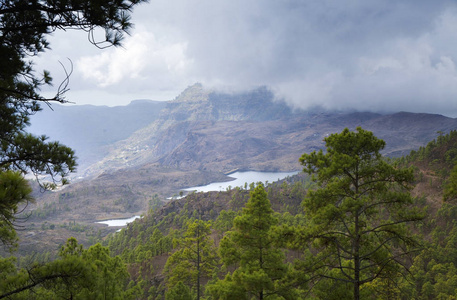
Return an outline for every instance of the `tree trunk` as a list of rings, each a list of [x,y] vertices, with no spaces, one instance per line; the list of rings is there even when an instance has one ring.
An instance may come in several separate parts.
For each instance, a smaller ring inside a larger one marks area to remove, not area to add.
[[[197,230],[197,300],[201,299],[200,298],[200,248],[199,244],[200,240],[200,223],[198,223]]]
[[[360,237],[359,230],[360,232],[359,223],[359,208],[355,212],[355,220],[354,218],[355,226],[355,230],[354,234],[355,238],[354,245],[354,300],[360,300]],[[359,184],[358,165],[356,169],[355,180],[355,192],[357,196],[359,192]]]
[[[354,253],[354,300],[359,300],[360,298],[360,291],[359,293],[360,285],[360,266],[359,247],[360,249],[359,233],[358,214],[356,215],[355,226],[355,232]]]

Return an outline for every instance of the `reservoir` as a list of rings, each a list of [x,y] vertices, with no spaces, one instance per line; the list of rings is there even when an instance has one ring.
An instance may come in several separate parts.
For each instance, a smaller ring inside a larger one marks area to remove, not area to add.
[[[265,183],[267,182],[271,183],[285,178],[291,176],[298,174],[301,171],[287,172],[266,172],[249,171],[245,172],[235,172],[228,175],[230,177],[234,180],[223,182],[217,182],[213,183],[203,186],[199,186],[183,189],[183,191],[187,191],[189,192],[194,191],[199,192],[220,191],[224,191],[230,186],[231,188],[238,187],[244,188],[246,182],[248,186],[253,182],[255,183],[260,182]]]
[[[97,222],[96,223],[104,224],[110,226],[116,226],[120,227],[121,226],[125,226],[129,223],[133,222],[135,219],[140,218],[142,217],[138,216],[132,216],[134,217],[123,219],[114,219]]]
[[[199,192],[220,191],[224,191],[230,186],[231,188],[238,187],[244,188],[246,182],[248,186],[253,182],[255,183],[259,182],[266,183],[266,182],[271,183],[285,178],[291,176],[298,174],[301,171],[285,172],[268,172],[249,171],[245,172],[235,172],[227,175],[234,180],[223,182],[215,182],[207,185],[201,186],[190,187],[182,190],[190,192],[194,191]],[[114,219],[97,222],[97,223],[120,227],[125,226],[129,223],[140,217],[141,216],[132,216],[134,217],[123,219]]]

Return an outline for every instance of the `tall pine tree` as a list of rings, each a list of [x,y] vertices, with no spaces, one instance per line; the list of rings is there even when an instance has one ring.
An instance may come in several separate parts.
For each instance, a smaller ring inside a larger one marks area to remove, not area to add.
[[[178,245],[178,250],[169,257],[165,266],[165,271],[167,278],[167,283],[169,290],[175,290],[174,287],[179,284],[180,286],[183,284],[194,291],[197,299],[200,299],[201,293],[201,283],[202,279],[211,277],[218,263],[218,260],[216,248],[210,236],[211,232],[211,223],[200,220],[188,221],[188,227],[184,236],[181,240],[177,241]]]
[[[326,154],[322,151],[304,154],[300,159],[306,173],[313,174],[318,189],[309,191],[304,202],[305,213],[309,221],[306,226],[297,231],[297,237],[302,240],[304,248],[313,247],[316,254],[311,261],[312,269],[321,280],[327,281],[326,290],[331,283],[340,291],[347,290],[346,297],[360,298],[361,286],[374,280],[390,280],[394,282],[397,276],[406,270],[405,257],[417,249],[417,244],[406,224],[422,219],[423,215],[413,204],[413,199],[409,192],[413,186],[413,173],[411,169],[399,168],[387,162],[380,153],[386,142],[377,138],[370,132],[358,127],[356,133],[346,129],[339,134],[333,134],[324,139],[327,149]],[[348,290],[341,285],[351,286]]]
[[[220,254],[225,266],[237,268],[234,272],[227,274],[223,280],[219,280],[207,286],[208,293],[215,299],[267,299],[294,299],[292,291],[282,284],[289,267],[284,263],[285,254],[273,245],[274,240],[271,235],[271,229],[278,223],[278,219],[275,217],[263,185],[259,184],[250,194],[250,198],[240,216],[235,218],[233,230],[226,233],[220,244]]]

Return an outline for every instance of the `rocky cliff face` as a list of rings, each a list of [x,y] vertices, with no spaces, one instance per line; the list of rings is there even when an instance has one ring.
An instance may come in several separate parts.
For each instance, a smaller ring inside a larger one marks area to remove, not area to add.
[[[197,84],[188,88],[174,100],[167,103],[157,120],[116,145],[103,161],[92,167],[91,172],[95,173],[100,170],[117,169],[127,166],[137,167],[147,163],[157,163],[163,166],[184,170],[205,170],[219,172],[227,172],[234,169],[269,170],[287,171],[301,169],[297,159],[304,153],[323,148],[323,139],[330,134],[339,132],[346,127],[353,129],[359,126],[371,131],[388,143],[383,154],[393,156],[403,155],[435,138],[438,131],[446,132],[457,127],[457,120],[438,115],[403,113],[384,115],[374,113],[313,111],[293,111],[284,103],[275,101],[273,94],[264,88],[241,94],[226,94],[207,91],[201,85]]]
[[[358,126],[373,131],[376,136],[385,140],[387,144],[384,154],[394,156],[404,155],[435,138],[438,131],[446,132],[457,127],[457,120],[439,115],[403,113],[385,115],[369,112],[332,112],[320,110],[304,111],[294,111],[283,102],[275,100],[274,95],[264,87],[249,92],[228,94],[206,90],[198,83],[185,90],[173,100],[161,103],[142,101],[123,107],[109,108],[65,107],[64,115],[59,110],[51,116],[47,114],[41,123],[49,126],[41,131],[53,135],[56,130],[61,130],[55,137],[75,148],[80,160],[80,175],[95,175],[131,167],[138,168],[146,164],[154,164],[182,170],[205,170],[215,172],[227,172],[234,169],[273,170],[287,171],[300,169],[298,159],[303,153],[323,148],[323,139],[330,134],[339,132],[346,127],[354,129]],[[90,162],[90,167],[85,169]]]
[[[289,107],[284,102],[275,102],[272,93],[263,87],[245,94],[226,94],[207,91],[199,84],[195,84],[184,91],[175,99],[166,103],[159,116],[154,122],[132,134],[129,138],[113,145],[109,154],[102,160],[89,169],[88,174],[95,174],[108,169],[114,170],[128,166],[138,166],[148,163],[159,162],[169,166],[186,169],[206,169],[205,164],[209,162],[216,163],[222,160],[226,160],[225,156],[230,155],[234,152],[252,154],[252,149],[257,148],[254,152],[267,146],[260,143],[254,147],[255,141],[263,141],[255,136],[268,130],[259,130],[262,123],[287,119],[294,115]],[[225,171],[231,168],[239,168],[241,163],[248,162],[243,158],[234,158],[239,163],[224,163],[220,166],[208,166],[212,170],[221,170]],[[222,151],[230,144],[231,151]],[[236,143],[232,143],[232,139],[236,139]]]

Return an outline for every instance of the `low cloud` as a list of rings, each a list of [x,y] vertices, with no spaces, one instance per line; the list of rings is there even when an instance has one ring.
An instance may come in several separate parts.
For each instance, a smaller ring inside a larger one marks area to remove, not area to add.
[[[267,0],[241,1],[203,0],[197,1],[181,0],[158,1],[139,6],[133,13],[133,35],[125,40],[124,47],[102,51],[86,49],[92,46],[83,40],[77,52],[63,46],[66,35],[59,35],[56,51],[66,50],[76,64],[73,89],[80,91],[98,89],[108,94],[125,95],[127,103],[134,97],[153,98],[164,91],[177,94],[187,86],[199,81],[208,88],[245,89],[266,85],[294,106],[303,108],[319,105],[329,108],[348,108],[364,110],[400,110],[430,112],[456,116],[457,79],[457,6],[455,2],[442,0],[432,1],[418,0],[392,1],[359,0],[347,2],[300,0],[283,1]]]
[[[137,89],[145,89],[151,85],[155,85],[158,89],[165,87],[170,87],[180,82],[186,75],[188,65],[192,63],[185,57],[186,43],[167,43],[156,38],[153,33],[142,30],[134,33],[131,37],[127,39],[123,47],[110,49],[93,56],[84,56],[78,59],[76,63],[76,71],[80,73],[85,80],[92,82],[99,88],[103,89],[106,88],[125,89],[125,92]]]

